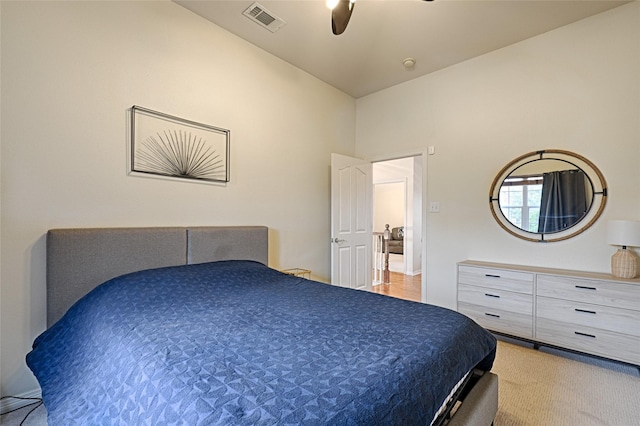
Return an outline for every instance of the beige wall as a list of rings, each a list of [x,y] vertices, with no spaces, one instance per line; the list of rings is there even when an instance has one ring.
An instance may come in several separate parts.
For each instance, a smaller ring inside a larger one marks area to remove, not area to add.
[[[640,4],[635,2],[542,35],[357,100],[356,155],[363,158],[393,156],[389,146],[401,152],[435,147],[435,155],[428,156],[426,201],[440,201],[440,213],[425,213],[427,244],[427,302],[454,308],[456,304],[456,261],[472,259],[609,272],[610,257],[617,249],[606,244],[606,219],[640,219],[640,40]],[[610,194],[604,217],[586,232],[568,241],[548,244],[525,242],[505,233],[491,217],[488,195],[492,180],[502,167],[519,155],[545,148],[565,149],[584,155],[599,167],[608,182]]]
[[[45,232],[52,227],[263,224],[270,227],[270,265],[274,267],[302,267],[311,269],[316,280],[329,280],[330,188],[330,152],[354,155],[355,127],[355,100],[345,94],[249,44],[171,2],[1,2],[2,79],[1,142],[2,201],[1,210],[1,395],[20,394],[38,387],[23,360],[33,340],[45,327]],[[231,182],[224,187],[127,176],[127,109],[135,104],[231,130]]]
[[[404,226],[405,218],[405,214],[406,182],[392,182],[374,183],[374,201],[373,205],[374,215],[374,232],[383,232],[385,228],[385,224],[389,224],[390,229],[397,226]]]

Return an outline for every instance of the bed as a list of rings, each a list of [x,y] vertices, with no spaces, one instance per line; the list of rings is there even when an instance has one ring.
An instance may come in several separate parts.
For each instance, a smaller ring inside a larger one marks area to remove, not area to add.
[[[470,319],[451,310],[362,291],[347,289],[288,275],[268,267],[268,228],[260,226],[228,227],[108,228],[49,230],[47,237],[47,330],[36,338],[26,361],[40,383],[50,425],[123,424],[245,425],[298,424],[412,424],[491,425],[497,411],[498,376],[490,372],[496,349],[496,339]]]

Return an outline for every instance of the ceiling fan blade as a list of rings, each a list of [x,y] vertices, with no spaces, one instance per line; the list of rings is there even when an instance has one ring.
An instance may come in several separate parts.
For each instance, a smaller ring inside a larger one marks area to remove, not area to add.
[[[338,35],[342,34],[345,30],[349,22],[352,13],[355,6],[355,1],[347,0],[340,0],[336,6],[332,11],[332,29],[334,34]]]

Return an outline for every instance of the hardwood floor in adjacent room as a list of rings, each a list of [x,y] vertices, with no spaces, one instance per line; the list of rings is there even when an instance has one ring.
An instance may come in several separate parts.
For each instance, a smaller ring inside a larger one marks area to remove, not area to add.
[[[373,286],[373,292],[390,296],[402,299],[420,302],[421,300],[421,275],[410,276],[395,272],[390,272],[390,283]]]

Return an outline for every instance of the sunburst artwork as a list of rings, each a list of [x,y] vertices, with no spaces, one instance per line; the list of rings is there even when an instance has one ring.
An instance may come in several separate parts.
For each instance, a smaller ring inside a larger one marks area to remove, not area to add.
[[[179,179],[185,179],[203,182],[229,182],[229,149],[230,131],[228,130],[180,118],[134,105],[131,109],[131,173]]]

